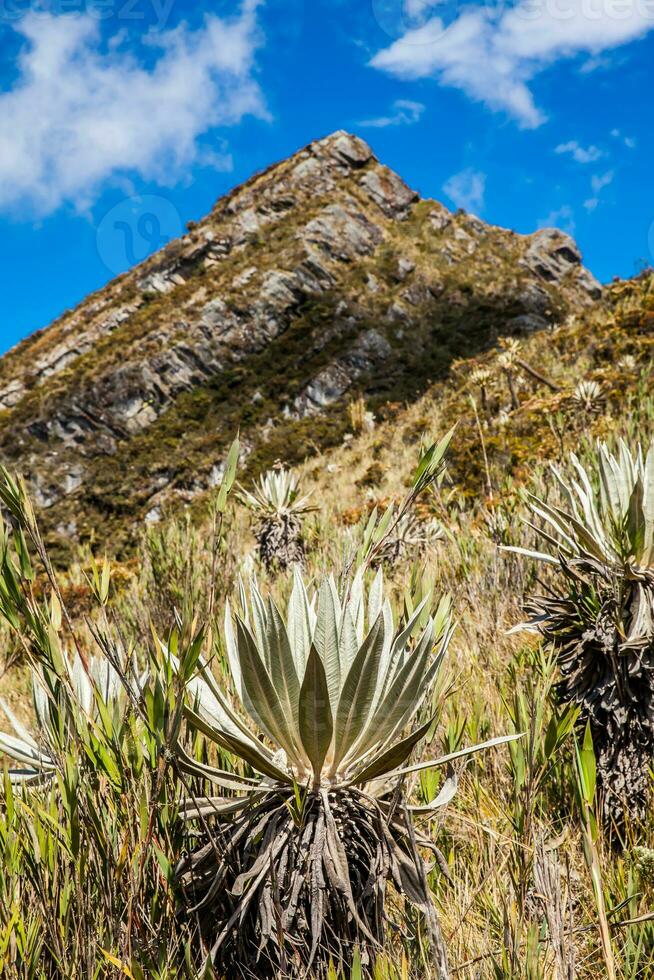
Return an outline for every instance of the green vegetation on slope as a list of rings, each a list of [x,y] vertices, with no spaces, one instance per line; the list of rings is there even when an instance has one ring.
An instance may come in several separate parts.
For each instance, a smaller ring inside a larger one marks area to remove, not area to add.
[[[654,826],[650,807],[615,828],[607,825],[595,784],[592,745],[575,724],[576,711],[560,703],[555,655],[535,637],[507,631],[524,619],[523,599],[540,589],[529,559],[498,551],[498,544],[533,548],[537,540],[525,523],[524,487],[553,503],[557,492],[546,462],[553,460],[567,468],[571,450],[592,467],[595,437],[649,441],[654,433],[654,405],[650,397],[654,280],[650,274],[610,287],[606,307],[524,340],[515,356],[548,380],[549,388],[514,361],[516,409],[496,350],[455,365],[452,374],[411,405],[376,403],[377,423],[323,453],[317,447],[297,471],[319,510],[304,517],[305,579],[317,583],[329,572],[343,573],[358,547],[371,509],[402,500],[411,485],[420,440],[429,442],[457,422],[444,476],[415,510],[419,517],[438,520],[446,534],[426,545],[416,570],[408,559],[385,569],[394,616],[403,616],[429,584],[437,594],[451,594],[457,623],[438,688],[440,726],[428,732],[413,758],[427,760],[506,732],[527,732],[522,741],[473,759],[459,775],[458,793],[444,810],[415,819],[440,850],[427,877],[453,976],[467,978],[645,978],[654,972]],[[130,712],[82,724],[73,736],[62,726],[60,757],[68,760],[59,779],[25,797],[10,794],[0,816],[0,953],[5,976],[199,977],[193,916],[180,920],[173,861],[193,845],[178,818],[179,784],[164,761],[180,722],[180,691],[161,682],[146,701],[148,721]],[[255,567],[260,590],[285,608],[293,578],[256,563],[250,513],[240,505],[229,509],[220,538],[211,533],[215,492],[143,534],[136,560],[114,566],[114,587],[107,606],[93,598],[93,567],[85,556],[61,578],[61,601],[75,612],[75,637],[84,656],[98,647],[98,630],[121,657],[133,652],[142,667],[154,650],[151,627],[188,653],[202,621],[210,625],[211,670],[221,691],[232,692],[221,623],[224,601],[238,605],[238,577]],[[404,923],[373,967],[376,980],[439,976],[423,920],[390,893],[390,912]],[[25,697],[25,663],[37,655],[32,629],[23,621],[7,646],[18,660],[2,678],[2,695],[21,720],[30,722]],[[40,636],[41,647],[75,650],[70,626],[50,599],[51,588],[40,573],[33,584],[23,557],[24,595],[32,594],[55,629]],[[407,777],[403,791],[415,806],[432,802],[443,787],[445,771],[430,767]],[[224,747],[213,751],[200,736],[186,743],[199,758],[247,779],[253,772]],[[598,382],[597,398],[577,398],[580,379]],[[197,797],[218,792],[190,775],[186,780]],[[475,370],[488,369],[484,408]],[[365,968],[353,954],[352,977]],[[352,432],[355,411],[341,423]],[[95,588],[104,597],[100,572]]]
[[[70,561],[77,541],[122,557],[132,552],[145,517],[201,497],[224,458],[235,430],[240,428],[248,475],[259,475],[279,456],[294,464],[339,442],[347,427],[347,402],[363,393],[376,415],[388,414],[387,405],[410,403],[449,373],[453,361],[489,350],[500,336],[560,323],[570,314],[591,304],[596,290],[570,239],[556,232],[520,236],[418,198],[355,137],[336,133],[254,178],[219,201],[213,211],[183,237],[112,283],[0,360],[0,458],[30,480],[48,545],[60,565]]]

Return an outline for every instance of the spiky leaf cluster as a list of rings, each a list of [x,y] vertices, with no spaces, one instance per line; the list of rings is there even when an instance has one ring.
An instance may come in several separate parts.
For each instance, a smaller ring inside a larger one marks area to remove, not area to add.
[[[269,470],[256,481],[251,492],[241,487],[238,495],[240,500],[259,515],[276,516],[286,513],[299,515],[315,509],[309,504],[309,495],[300,496],[300,481],[298,475],[293,471],[283,468]]]
[[[442,524],[433,519],[421,520],[415,513],[409,512],[402,516],[376,556],[375,563],[393,565],[403,560],[417,557],[446,537]]]
[[[583,411],[591,414],[600,412],[603,408],[606,400],[601,386],[597,381],[591,380],[581,380],[575,387],[572,394],[572,399],[576,406],[581,408]]]
[[[260,558],[266,568],[278,567],[283,570],[294,564],[303,562],[305,555],[304,544],[302,540],[302,516],[314,509],[309,502],[309,495],[300,496],[298,475],[289,470],[283,468],[267,471],[254,485],[252,492],[239,488],[239,499],[255,513],[258,522],[256,534]]]
[[[228,607],[225,622],[225,647],[239,706],[235,708],[203,663],[189,685],[186,717],[191,727],[246,762],[256,775],[247,777],[194,762],[179,746],[179,765],[190,775],[204,778],[221,788],[221,796],[188,799],[185,808],[187,818],[200,821],[202,842],[179,866],[179,875],[217,964],[230,975],[301,974],[332,956],[347,961],[356,943],[371,956],[384,939],[384,893],[389,880],[426,915],[436,950],[440,949],[438,928],[417,844],[430,844],[414,830],[401,790],[403,776],[474,752],[482,746],[407,767],[408,757],[433,724],[430,699],[452,631],[449,599],[441,600],[434,615],[428,615],[430,595],[417,604],[410,616],[396,626],[379,571],[367,596],[361,572],[340,592],[331,577],[311,597],[297,571],[285,615],[252,584],[248,601],[243,591],[240,614],[233,619]],[[431,813],[450,799],[457,785],[452,776],[424,812]]]
[[[86,665],[78,654],[71,659],[63,655],[63,672],[57,676],[44,668],[32,669],[32,692],[36,729],[34,734],[21,723],[5,700],[0,698],[0,707],[10,722],[14,734],[0,732],[0,752],[19,764],[22,768],[8,770],[12,783],[24,784],[49,780],[56,774],[59,760],[73,734],[70,727],[80,719],[93,720],[101,710],[114,711],[123,700],[123,687],[117,674],[106,660],[92,657]],[[60,696],[62,683],[68,687],[65,699]]]
[[[598,774],[605,796],[605,814],[612,819],[620,819],[626,808],[634,815],[644,814],[650,783],[649,772],[654,744],[654,446],[645,454],[639,445],[633,453],[623,441],[614,455],[605,444],[598,444],[595,466],[589,471],[574,454],[571,458],[573,477],[567,481],[557,469],[553,469],[563,501],[559,507],[531,495],[529,508],[540,523],[531,525],[550,548],[545,552],[515,549],[557,568],[553,592],[532,597],[527,604],[528,624],[554,645],[563,677],[559,690],[562,699],[582,706],[581,722],[591,721],[595,749],[598,755]]]

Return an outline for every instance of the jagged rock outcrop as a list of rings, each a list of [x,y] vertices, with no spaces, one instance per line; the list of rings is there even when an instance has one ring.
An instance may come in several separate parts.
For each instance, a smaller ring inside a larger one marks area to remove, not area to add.
[[[543,280],[556,283],[563,283],[568,276],[593,299],[599,299],[601,295],[601,286],[588,270],[582,266],[582,256],[574,240],[568,235],[556,229],[547,228],[533,234],[523,261],[528,268]]]
[[[574,241],[550,228],[525,237],[494,227],[464,212],[452,213],[435,201],[423,201],[358,138],[340,131],[257,175],[217,202],[211,213],[179,239],[14,349],[0,361],[0,458],[31,478],[47,531],[97,537],[120,548],[133,527],[159,513],[167,500],[188,499],[211,485],[233,433],[241,427],[253,469],[280,453],[299,458],[309,445],[340,437],[347,399],[363,391],[371,401],[412,397],[455,358],[485,348],[502,333],[526,333],[546,326],[600,297],[600,287],[584,267]]]

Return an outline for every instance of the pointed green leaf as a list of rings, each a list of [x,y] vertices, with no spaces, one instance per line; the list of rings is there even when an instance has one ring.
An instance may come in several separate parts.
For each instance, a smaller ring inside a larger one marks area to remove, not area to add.
[[[384,647],[384,639],[385,633],[382,613],[380,612],[369,633],[357,654],[344,682],[336,713],[335,726],[335,741],[333,766],[334,772],[368,722],[372,708],[379,675],[379,667]]]
[[[223,730],[216,728],[208,723],[192,709],[187,706],[184,709],[184,716],[192,726],[216,744],[240,757],[260,773],[282,783],[292,785],[292,777],[277,766],[264,753],[264,747],[257,748],[255,744],[243,740]]]
[[[341,613],[338,597],[334,583],[332,579],[326,579],[322,583],[319,591],[317,617],[314,635],[314,645],[324,665],[332,708],[337,705],[341,686],[341,670],[339,648],[339,628]]]
[[[314,618],[303,581],[299,570],[295,567],[293,575],[294,581],[287,612],[288,630],[288,636],[296,666],[298,678],[304,676],[305,667],[311,645],[314,625]]]
[[[525,732],[506,736],[497,737],[467,748],[459,750],[436,759],[419,763],[390,773],[394,778],[431,768],[439,767],[458,759],[468,757],[486,749],[494,747],[517,740],[524,737]]]
[[[240,448],[238,437],[232,444],[227,459],[224,473],[219,492],[216,506],[219,513],[224,513],[226,509],[227,499],[230,492],[233,486],[238,462]]]
[[[237,645],[244,686],[267,735],[286,751],[288,755],[297,761],[292,732],[292,718],[287,717],[267,670],[257,650],[255,641],[245,623],[237,616]]]
[[[322,660],[313,644],[310,650],[305,673],[300,693],[299,714],[299,729],[304,748],[311,762],[315,778],[319,779],[333,735],[333,721],[326,675]]]
[[[427,733],[434,719],[430,720],[400,741],[396,743],[377,756],[352,778],[352,783],[360,785],[378,778],[394,770],[405,762],[415,746]]]

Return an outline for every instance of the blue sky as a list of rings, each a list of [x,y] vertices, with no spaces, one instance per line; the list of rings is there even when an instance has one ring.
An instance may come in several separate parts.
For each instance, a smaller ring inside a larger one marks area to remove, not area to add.
[[[487,220],[525,233],[553,223],[575,235],[593,272],[603,280],[631,274],[654,259],[653,118],[654,0],[489,0],[488,4],[450,0],[246,0],[241,4],[179,0],[0,0],[0,352],[43,325],[208,211],[218,196],[257,170],[340,127],[354,131],[370,141],[378,155],[424,195],[470,209]]]

